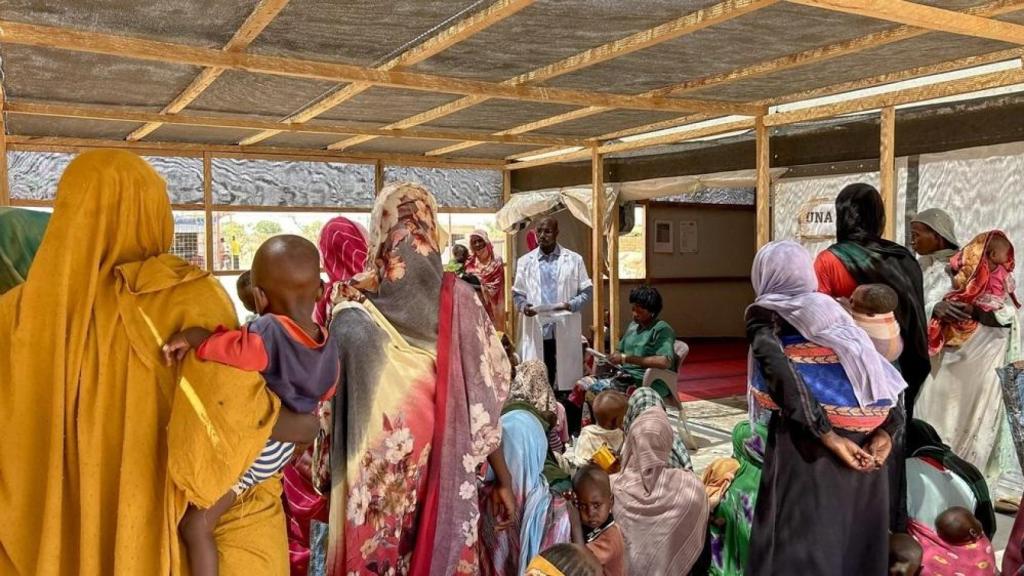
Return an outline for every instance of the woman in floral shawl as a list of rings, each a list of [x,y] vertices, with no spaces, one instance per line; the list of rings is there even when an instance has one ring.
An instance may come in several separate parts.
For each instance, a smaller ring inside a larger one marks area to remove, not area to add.
[[[486,232],[478,229],[470,233],[470,246],[472,254],[466,264],[466,272],[480,279],[483,300],[486,310],[497,330],[504,330],[505,324],[505,273],[503,261],[494,254],[494,248]]]
[[[332,427],[330,528],[328,558],[329,572],[340,576],[372,574],[448,575],[477,572],[476,548],[479,513],[476,479],[478,467],[489,458],[499,480],[495,501],[506,517],[514,513],[507,472],[500,450],[499,412],[509,389],[509,363],[474,289],[441,269],[435,199],[421,186],[396,182],[381,190],[372,213],[368,269],[351,283],[367,297],[360,302],[345,297],[347,284],[337,286],[331,330],[337,336],[343,380],[335,399]]]

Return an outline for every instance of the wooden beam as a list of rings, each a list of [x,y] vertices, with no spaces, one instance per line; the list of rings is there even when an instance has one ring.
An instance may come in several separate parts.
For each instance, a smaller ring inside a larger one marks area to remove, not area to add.
[[[375,163],[375,196],[379,194],[384,187],[385,173],[385,167],[383,162],[378,159]]]
[[[759,101],[758,103],[770,106],[825,96],[867,88],[935,74],[944,73],[987,64],[1019,58],[1024,54],[1024,49],[1014,48],[944,62],[886,73],[866,78],[811,89]]]
[[[474,142],[464,141],[452,145],[430,150],[424,154],[428,156],[444,156],[479,145],[479,142]]]
[[[486,169],[501,169],[505,165],[503,160],[472,158],[461,158],[457,160],[448,160],[416,155],[388,153],[376,154],[348,152],[343,154],[326,150],[258,146],[244,147],[233,145],[215,145],[154,141],[132,142],[116,140],[62,137],[44,137],[25,135],[9,135],[7,139],[9,148],[39,151],[61,151],[74,152],[95,148],[123,148],[154,155],[190,155],[209,151],[218,157],[233,157],[247,159],[263,159],[281,161],[317,161],[355,163],[372,163],[377,160],[396,165],[447,168]]]
[[[423,61],[461,42],[533,4],[537,0],[499,0],[483,10],[463,19],[434,36],[395,57],[375,69],[385,71],[413,65]],[[371,88],[373,84],[363,83],[355,83],[344,86],[301,110],[283,119],[283,123],[301,123],[306,122],[334,108]],[[268,130],[241,140],[240,145],[253,145],[281,132]]]
[[[744,119],[727,123],[684,131],[646,139],[627,142],[606,143],[598,147],[600,154],[608,154],[632,151],[659,145],[675,143],[741,130],[748,130],[754,128],[754,119]],[[585,160],[589,153],[586,149],[535,160],[512,162],[505,165],[505,170],[516,170],[552,164]],[[533,154],[543,153],[536,150]]]
[[[895,240],[896,206],[895,149],[895,109],[890,105],[881,110],[880,131],[880,191],[885,208],[885,223],[883,237],[889,240]]]
[[[149,122],[162,124],[247,129],[264,129],[281,125],[274,120],[258,120],[251,117],[205,116],[194,114],[158,114],[125,107],[94,105],[68,105],[45,102],[13,101],[8,104],[8,112],[19,114],[133,122]],[[357,134],[401,138],[451,140],[484,138],[490,143],[507,143],[540,145],[583,145],[583,140],[567,137],[540,135],[506,135],[496,136],[486,132],[436,129],[389,130],[350,125],[318,122],[314,124],[288,124],[279,130],[285,132],[321,134]]]
[[[689,92],[727,83],[770,74],[825,61],[921,36],[930,32],[926,29],[907,26],[899,26],[894,28],[760,62],[721,73],[683,82],[646,93],[665,96]],[[1024,9],[1024,0],[993,0],[987,3],[964,10],[960,14],[984,17],[992,17],[1018,11]]]
[[[883,108],[890,106],[896,106],[1016,84],[1024,83],[1024,69],[1012,70],[985,74],[937,84],[901,90],[839,102],[786,112],[774,113],[765,117],[765,125],[772,126],[796,123]]]
[[[996,40],[1014,44],[1024,44],[1024,26],[921,4],[904,0],[788,0],[793,3],[871,18],[880,19],[935,31]]]
[[[592,235],[592,270],[593,292],[592,296],[593,316],[593,348],[599,352],[604,352],[603,325],[603,299],[604,285],[603,270],[604,266],[603,255],[604,233],[603,224],[605,199],[603,165],[603,158],[596,146],[591,148],[592,178],[592,208],[591,213]]]
[[[501,84],[460,78],[396,71],[383,71],[341,63],[244,53],[229,53],[186,45],[47,26],[33,25],[0,20],[0,41],[12,44],[45,47],[152,61],[208,67],[212,66],[280,76],[348,82],[364,82],[368,84],[430,92],[450,93],[522,101],[643,110],[693,112],[703,111],[727,114],[757,114],[759,107],[742,104],[673,98],[650,98],[638,96],[545,87]]]
[[[496,132],[494,134],[510,135],[521,134],[563,123],[584,118],[608,111],[610,109],[598,107],[589,107],[575,110],[536,121],[516,126],[512,128]],[[464,146],[458,150],[467,149],[479,145],[479,143],[471,142],[466,141],[452,146]],[[443,148],[426,153],[429,155],[440,155]],[[542,153],[542,151],[530,151],[525,154],[530,155],[538,153]]]
[[[763,117],[757,117],[756,122],[756,222],[756,247],[759,249],[770,241],[772,236],[771,223],[771,188],[770,169],[769,128],[765,125]]]
[[[222,50],[229,52],[242,51],[249,46],[289,2],[289,0],[261,0]],[[224,72],[224,68],[215,67],[203,69],[190,85],[161,111],[166,114],[176,114],[192,103]],[[127,140],[140,140],[160,127],[161,123],[148,123],[129,134]]]
[[[519,75],[501,83],[506,86],[519,86],[530,83],[538,83],[641,50],[732,19],[777,3],[779,0],[726,0],[719,3],[691,13],[661,25],[579,53],[554,63]],[[420,114],[390,126],[410,127],[409,120],[421,124],[435,120],[488,100],[488,97],[461,99]],[[596,104],[583,109],[547,119],[558,123],[592,115],[609,110],[607,106]],[[509,129],[506,133],[521,133],[549,125],[544,120]],[[345,149],[368,140],[360,138],[333,144],[333,149]],[[741,113],[758,114],[749,110]],[[711,111],[693,109],[694,112]]]

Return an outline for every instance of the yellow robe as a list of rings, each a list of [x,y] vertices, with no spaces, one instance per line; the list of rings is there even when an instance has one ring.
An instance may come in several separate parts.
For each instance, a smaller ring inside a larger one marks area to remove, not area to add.
[[[187,363],[183,372],[195,391],[199,403],[184,401],[177,369],[163,365],[157,342],[188,326],[234,325],[231,301],[213,278],[169,254],[174,225],[163,181],[148,164],[130,152],[105,150],[84,153],[70,164],[59,183],[54,213],[25,283],[0,297],[0,520],[0,574],[84,575],[133,574],[178,574],[186,569],[176,526],[191,496],[220,489],[222,471],[207,475],[179,459],[182,451],[168,445],[168,426],[192,432],[194,460],[217,450],[217,465],[243,471],[268,438],[280,405],[258,376],[211,364]],[[269,481],[240,500],[216,528],[223,574],[287,573],[287,549],[278,483]],[[189,495],[171,480],[171,469],[191,470],[195,475]],[[195,406],[202,405],[224,441],[214,447]]]

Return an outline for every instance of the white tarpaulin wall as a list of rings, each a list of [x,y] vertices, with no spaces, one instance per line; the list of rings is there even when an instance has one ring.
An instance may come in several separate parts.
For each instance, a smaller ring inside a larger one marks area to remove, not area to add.
[[[860,173],[799,178],[783,178],[774,182],[772,189],[772,238],[776,240],[795,240],[803,244],[813,256],[834,242],[835,220],[834,206],[835,198],[846,185],[861,182],[879,187],[879,171]],[[897,215],[896,224],[897,236],[902,239],[905,219],[906,159],[900,157],[897,161]],[[808,219],[820,214],[817,225],[809,225]]]
[[[688,195],[707,189],[752,188],[756,186],[756,170],[743,170],[710,174],[662,178],[620,183],[606,184],[606,199],[605,230],[609,228],[610,217],[619,201],[624,202]],[[589,226],[591,221],[592,191],[591,186],[575,186],[556,189],[548,189],[513,194],[503,208],[496,215],[497,225],[503,230],[510,232],[521,222],[535,218],[553,210],[560,204],[565,206],[576,218]],[[785,172],[786,168],[775,168],[770,171],[773,181]]]

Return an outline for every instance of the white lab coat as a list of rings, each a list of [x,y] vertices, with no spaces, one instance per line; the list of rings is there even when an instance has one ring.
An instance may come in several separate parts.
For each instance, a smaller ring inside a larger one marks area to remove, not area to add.
[[[520,313],[519,355],[522,360],[544,360],[543,339],[543,323],[555,323],[556,354],[557,362],[556,389],[562,391],[570,391],[583,374],[582,335],[581,314],[576,312],[552,316],[538,315],[530,318]],[[561,247],[561,254],[558,261],[558,292],[554,301],[560,303],[568,302],[584,290],[592,286],[583,258],[576,253]],[[513,292],[525,295],[528,303],[538,307],[542,303],[541,290],[540,258],[541,252],[538,248],[518,259]]]

